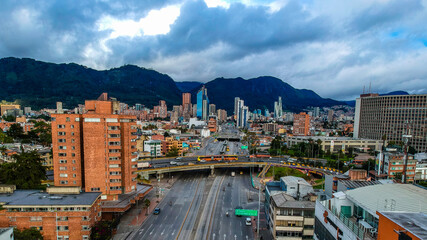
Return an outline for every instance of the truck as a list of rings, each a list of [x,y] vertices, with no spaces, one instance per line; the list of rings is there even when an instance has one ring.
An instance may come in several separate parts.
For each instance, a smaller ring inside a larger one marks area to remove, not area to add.
[[[235,172],[233,172],[235,171],[231,172],[231,176],[234,177],[235,177]]]
[[[139,170],[140,169],[143,168],[147,168],[151,167],[150,163],[148,162],[138,162],[137,166]]]

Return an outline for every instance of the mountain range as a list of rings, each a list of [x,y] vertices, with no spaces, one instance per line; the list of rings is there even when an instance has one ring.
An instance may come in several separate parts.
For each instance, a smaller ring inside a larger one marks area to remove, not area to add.
[[[141,103],[148,107],[156,106],[159,100],[166,100],[169,107],[181,104],[181,92],[191,92],[193,103],[197,102],[195,96],[202,83],[198,82],[176,82],[169,76],[153,70],[131,65],[127,65],[117,68],[99,71],[75,63],[59,64],[38,61],[28,58],[10,58],[0,58],[0,100],[14,101],[18,99],[23,106],[30,106],[36,110],[45,107],[54,108],[57,101],[63,102],[64,108],[73,108],[87,99],[96,99],[103,92],[108,92],[110,96],[115,97],[120,101],[130,104]],[[308,106],[320,106],[318,107],[346,104],[339,101],[323,98],[311,90],[301,89],[296,89],[279,79],[269,76],[265,76],[246,80],[242,78],[218,78],[204,84],[208,90],[208,95],[210,102],[216,104],[218,109],[225,109],[231,115],[234,108],[234,98],[239,97],[245,101],[245,105],[249,106],[250,110],[267,108],[273,112],[273,103],[281,96],[285,110],[299,111]]]

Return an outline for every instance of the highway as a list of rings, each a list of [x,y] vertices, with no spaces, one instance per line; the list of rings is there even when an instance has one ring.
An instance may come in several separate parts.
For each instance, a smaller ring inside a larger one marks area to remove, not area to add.
[[[238,205],[246,209],[257,209],[258,192],[254,190],[251,186],[250,178],[248,173],[241,175],[237,171],[235,177],[230,176],[231,171],[221,171],[216,177],[208,177],[208,172],[191,175],[181,175],[168,193],[159,204],[161,211],[159,215],[150,215],[137,231],[135,231],[129,239],[183,239],[254,239],[254,232],[252,226],[245,226],[245,217],[235,217],[234,210]],[[226,212],[229,212],[229,217],[226,216]],[[172,206],[168,205],[172,201]]]

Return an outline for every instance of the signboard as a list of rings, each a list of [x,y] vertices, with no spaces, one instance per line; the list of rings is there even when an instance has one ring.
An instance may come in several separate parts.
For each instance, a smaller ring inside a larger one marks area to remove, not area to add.
[[[243,145],[242,144],[241,149],[248,149],[248,146]]]
[[[257,210],[245,209],[235,209],[235,215],[244,216],[256,216],[258,215],[258,211]]]
[[[184,141],[182,144],[182,147],[187,148],[190,146],[186,143]]]

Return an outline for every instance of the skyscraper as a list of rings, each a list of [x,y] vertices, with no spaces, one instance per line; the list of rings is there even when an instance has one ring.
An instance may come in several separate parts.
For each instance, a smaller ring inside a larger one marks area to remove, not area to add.
[[[192,113],[191,95],[190,93],[183,93],[182,96],[182,116],[187,120],[191,117]]]
[[[281,118],[283,114],[282,100],[281,96],[279,96],[278,101],[274,102],[274,112],[275,118]]]
[[[204,120],[207,120],[209,102],[207,94],[207,90],[204,85],[202,88],[198,91],[197,96],[197,117]]]
[[[354,128],[354,132],[353,136],[356,138],[364,138],[381,140],[384,135],[388,141],[399,143],[403,141],[403,135],[409,135],[409,145],[413,147],[420,152],[425,152],[427,148],[427,94],[419,95],[398,95],[380,96],[377,94],[362,94],[356,101]]]
[[[234,114],[233,112],[234,116],[235,121],[238,117],[238,106],[240,99],[239,97],[235,97],[234,102]]]
[[[209,116],[214,115],[216,115],[216,105],[214,104],[209,104]]]

